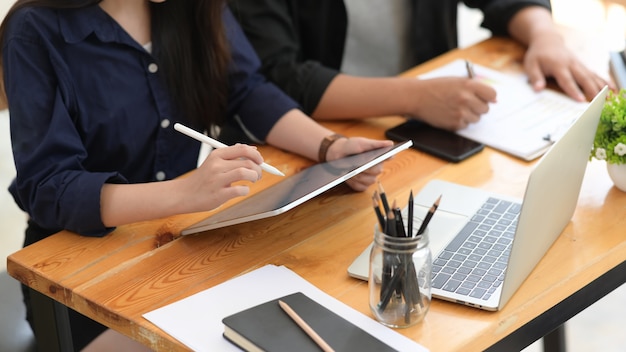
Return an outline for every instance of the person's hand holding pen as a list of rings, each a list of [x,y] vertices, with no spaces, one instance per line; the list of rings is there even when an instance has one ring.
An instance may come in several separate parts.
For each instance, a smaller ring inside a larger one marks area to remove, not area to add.
[[[188,209],[181,212],[207,211],[213,209],[231,198],[247,195],[250,188],[245,184],[238,181],[247,181],[254,182],[260,179],[263,171],[281,176],[285,175],[274,167],[265,163],[261,155],[255,147],[242,144],[237,144],[233,146],[228,146],[177,122],[174,126],[175,130],[191,138],[215,148],[208,156],[196,171],[190,173],[189,177],[183,178],[176,184],[183,187],[179,190],[181,195],[187,194],[185,205]]]
[[[111,227],[178,214],[208,211],[216,208],[232,198],[248,195],[249,191],[248,182],[255,182],[261,178],[263,158],[255,147],[241,144],[231,146],[213,150],[199,167],[184,176],[169,180],[136,184],[126,184],[104,183],[101,194],[102,218],[105,225]],[[141,200],[141,206],[135,207],[130,211],[120,204],[131,204],[139,199],[142,194],[146,199]]]
[[[448,77],[428,79],[413,79],[417,94],[413,96],[414,100],[409,103],[413,105],[413,113],[409,115],[433,126],[450,130],[457,130],[465,128],[471,124],[479,121],[481,115],[488,112],[490,103],[496,103],[496,92],[494,88],[476,79],[473,69],[473,65],[468,60],[468,78]]]
[[[200,133],[186,126],[179,123],[177,123],[173,126],[175,130],[188,136],[202,143],[208,144],[210,147],[218,149],[227,147],[227,145],[206,135]],[[263,170],[272,174],[280,176],[286,176],[281,171],[274,167],[264,162],[260,164],[260,165]]]
[[[205,211],[211,210],[223,204],[225,200],[247,195],[249,191],[249,183],[240,181],[255,182],[261,178],[263,172],[260,165],[263,161],[262,156],[255,147],[242,144],[235,145],[213,150],[196,170],[189,173],[187,177],[178,178],[172,181],[178,183],[179,191],[184,202],[185,209],[182,213]]]

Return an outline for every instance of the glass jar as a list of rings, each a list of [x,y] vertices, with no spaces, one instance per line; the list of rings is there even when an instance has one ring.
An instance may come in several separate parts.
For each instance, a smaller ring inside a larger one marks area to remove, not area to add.
[[[430,307],[431,295],[432,258],[428,243],[428,228],[422,235],[414,237],[395,237],[384,234],[376,225],[374,237],[374,243],[370,256],[370,264],[368,285],[369,291],[369,303],[371,311],[378,321],[387,326],[395,328],[408,327],[422,321]]]

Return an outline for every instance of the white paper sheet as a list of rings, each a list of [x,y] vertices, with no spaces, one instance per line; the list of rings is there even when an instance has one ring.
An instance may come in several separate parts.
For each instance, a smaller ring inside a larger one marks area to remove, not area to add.
[[[241,351],[222,336],[224,329],[222,322],[224,317],[264,302],[295,292],[301,292],[348,320],[397,350],[401,351],[424,352],[428,350],[424,347],[393,330],[382,325],[371,318],[355,310],[322,291],[287,268],[282,266],[268,265],[230,280],[224,283],[148,313],[144,314],[145,318],[190,348],[195,351]]]
[[[490,109],[488,113],[481,116],[480,121],[456,133],[525,160],[532,160],[542,155],[568,126],[584,111],[588,104],[575,101],[563,94],[547,89],[540,92],[534,92],[525,75],[509,75],[478,65],[474,65],[475,79],[493,87],[497,93],[497,102],[490,105]],[[420,76],[420,80],[439,77],[467,77],[467,72],[464,60],[455,60],[449,64]]]

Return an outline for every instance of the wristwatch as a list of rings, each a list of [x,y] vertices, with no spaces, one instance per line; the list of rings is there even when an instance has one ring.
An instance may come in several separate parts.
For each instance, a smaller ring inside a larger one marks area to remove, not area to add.
[[[326,157],[328,150],[333,143],[337,140],[341,138],[345,138],[345,136],[337,133],[325,136],[320,145],[318,156],[318,158],[320,162],[324,162],[326,161]]]

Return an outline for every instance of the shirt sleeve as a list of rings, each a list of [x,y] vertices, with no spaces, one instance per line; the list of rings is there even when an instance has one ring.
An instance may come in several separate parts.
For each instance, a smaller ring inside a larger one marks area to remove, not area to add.
[[[317,61],[308,59],[302,59],[300,52],[302,46],[300,42],[298,30],[287,6],[287,1],[271,0],[237,0],[229,3],[244,31],[262,62],[261,72],[291,97],[301,104],[303,111],[310,115],[315,110],[328,86],[338,73],[338,70],[327,67]]]
[[[33,222],[46,229],[60,230],[65,229],[89,236],[102,236],[113,230],[103,225],[100,214],[100,191],[105,182],[125,182],[123,177],[115,173],[96,173],[86,171],[81,163],[87,155],[68,109],[67,91],[62,88],[49,52],[43,38],[39,37],[29,22],[28,13],[19,12],[14,16],[6,34],[7,38],[3,51],[4,81],[9,105],[11,138],[17,176],[9,189],[20,208],[27,212]]]
[[[494,35],[507,36],[508,34],[508,24],[514,15],[523,8],[531,6],[538,6],[543,7],[551,11],[551,5],[549,0],[489,0],[485,1],[477,0],[466,0],[465,2],[468,7],[476,8],[480,8],[485,16],[481,26],[490,30]]]
[[[298,107],[297,103],[276,86],[268,81],[259,71],[261,63],[257,55],[245,36],[230,10],[226,9],[224,13],[224,21],[228,38],[231,48],[232,63],[230,67],[229,78],[230,90],[228,106],[228,114],[232,119],[233,115],[256,140],[263,141],[276,122],[287,112]]]

